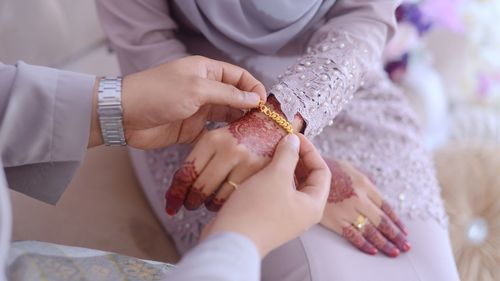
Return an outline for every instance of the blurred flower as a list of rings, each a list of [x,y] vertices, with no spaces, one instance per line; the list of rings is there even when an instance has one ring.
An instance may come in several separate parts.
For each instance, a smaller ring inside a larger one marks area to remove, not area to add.
[[[423,2],[420,6],[422,13],[431,21],[438,25],[443,26],[455,32],[459,32],[463,31],[463,26],[461,16],[460,9],[465,0],[428,0]]]
[[[426,32],[430,29],[432,25],[432,21],[422,13],[421,9],[419,5],[414,3],[404,3],[397,8],[396,13],[396,18],[398,22],[408,22],[412,24],[418,31],[420,35]],[[427,1],[430,2],[432,1]]]

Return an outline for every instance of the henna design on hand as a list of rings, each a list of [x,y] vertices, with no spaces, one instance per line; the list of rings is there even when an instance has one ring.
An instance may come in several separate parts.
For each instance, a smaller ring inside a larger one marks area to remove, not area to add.
[[[286,133],[283,129],[272,120],[263,115],[261,116],[258,111],[253,110],[240,119],[230,124],[228,128],[230,132],[237,141],[245,146],[251,151],[257,155],[265,157],[272,157],[276,146],[281,139]]]
[[[395,226],[392,225],[392,224],[387,217],[383,216],[377,228],[381,233],[395,244],[398,248],[404,252],[405,252],[409,251],[411,247],[404,236],[397,230]]]
[[[343,170],[339,162],[332,160],[326,161],[326,162],[330,169],[332,175],[330,191],[328,198],[328,203],[339,203],[346,199],[350,198],[357,195],[354,190],[352,180],[350,176],[345,172]]]
[[[194,161],[188,161],[183,164],[181,168],[177,170],[173,177],[171,186],[165,195],[166,205],[166,213],[172,216],[176,214],[182,206],[190,187],[192,186],[198,176],[194,165]]]
[[[342,229],[342,236],[349,241],[349,242],[362,251],[371,255],[375,255],[378,252],[376,248],[366,240],[360,232],[353,227],[351,226],[347,226]]]
[[[396,225],[405,235],[408,235],[408,231],[407,229],[396,214],[390,205],[384,200],[385,201],[382,202],[381,209]]]
[[[391,257],[397,257],[400,253],[398,249],[391,243],[385,238],[383,236],[372,224],[368,223],[363,228],[363,234],[365,238],[377,248],[383,252],[387,255]]]

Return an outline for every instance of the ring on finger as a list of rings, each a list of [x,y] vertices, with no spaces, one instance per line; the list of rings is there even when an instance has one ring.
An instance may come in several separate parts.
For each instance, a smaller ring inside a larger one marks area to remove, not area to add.
[[[364,216],[360,214],[357,218],[354,224],[353,224],[358,230],[362,230],[364,226],[365,226],[367,222],[367,218]]]
[[[227,183],[230,185],[236,190],[238,189],[239,185],[235,183],[232,181],[228,180]]]

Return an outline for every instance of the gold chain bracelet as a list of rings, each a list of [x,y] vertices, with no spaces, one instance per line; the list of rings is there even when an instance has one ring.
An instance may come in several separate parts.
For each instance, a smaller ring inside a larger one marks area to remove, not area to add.
[[[291,124],[286,119],[276,112],[271,109],[267,106],[266,106],[264,101],[260,101],[259,104],[259,110],[264,114],[269,117],[285,130],[288,134],[293,134],[293,129]]]

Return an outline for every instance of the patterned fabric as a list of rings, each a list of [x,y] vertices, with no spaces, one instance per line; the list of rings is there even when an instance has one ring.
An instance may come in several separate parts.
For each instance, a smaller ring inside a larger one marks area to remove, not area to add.
[[[172,265],[162,263],[143,260],[117,254],[82,248],[65,246],[35,241],[14,242],[10,249],[7,271],[8,280],[13,281],[97,281],[101,280],[112,281],[124,280],[133,281],[148,281],[165,280],[165,275],[174,268]]]
[[[308,47],[305,55],[298,59],[297,63],[289,67],[284,74],[278,76],[279,82],[271,89],[271,93],[281,102],[281,109],[289,120],[292,120],[297,112],[307,123],[305,134],[310,137],[320,134],[325,126],[333,124],[333,119],[352,98],[354,93],[362,83],[362,75],[366,72],[367,66],[362,64],[368,62],[359,53],[368,53],[367,49],[362,47],[363,43],[346,33],[327,33],[319,42]]]

